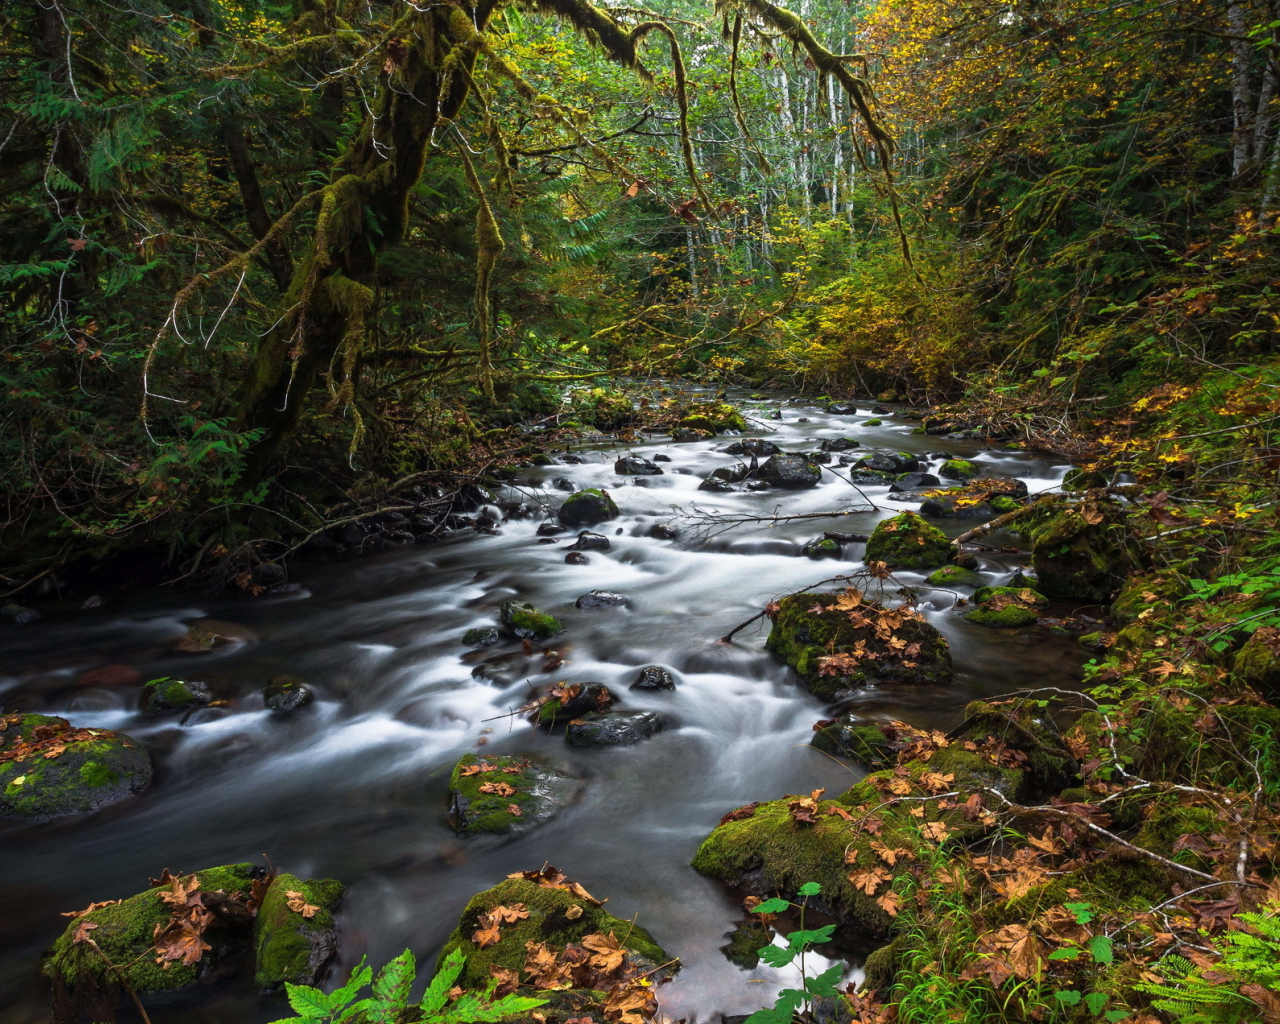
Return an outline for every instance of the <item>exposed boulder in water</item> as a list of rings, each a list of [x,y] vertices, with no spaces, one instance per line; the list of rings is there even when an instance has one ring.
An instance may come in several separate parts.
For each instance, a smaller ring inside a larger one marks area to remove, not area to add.
[[[764,463],[759,472],[760,478],[771,485],[786,489],[803,489],[816,486],[820,481],[822,471],[820,467],[807,460],[804,456],[792,454],[779,454],[771,457]]]
[[[966,480],[974,478],[980,475],[980,469],[970,461],[961,459],[950,459],[943,462],[938,471],[940,476],[948,479],[959,480]]]
[[[731,493],[737,490],[736,485],[722,478],[716,477],[708,477],[699,483],[698,490],[716,493]]]
[[[706,479],[710,480],[714,479],[732,483],[739,483],[746,479],[751,472],[751,468],[741,462],[731,466],[719,467],[712,471]]]
[[[864,558],[868,564],[875,561],[883,562],[891,569],[931,569],[949,562],[954,551],[946,535],[913,512],[904,512],[878,524],[868,540]]]
[[[842,452],[857,448],[861,445],[855,438],[846,437],[830,439],[823,440],[819,448],[825,452]]]
[[[273,990],[285,984],[314,985],[323,978],[338,952],[338,937],[332,911],[345,893],[345,886],[333,879],[305,880],[284,872],[276,877],[264,896],[253,924],[253,941],[255,953],[255,983],[260,990]]]
[[[943,566],[937,569],[927,577],[925,582],[933,586],[946,587],[957,586],[982,587],[986,582],[986,577],[970,569],[953,564]]]
[[[938,477],[926,472],[910,472],[900,474],[890,486],[890,492],[910,491],[924,488],[940,486],[941,482]]]
[[[1038,618],[1037,610],[1047,605],[1047,600],[1032,588],[996,587],[983,587],[976,591],[973,598],[977,608],[966,615],[969,620],[977,624],[1000,628],[1014,628],[1034,624]]]
[[[500,641],[500,633],[496,627],[476,627],[466,630],[461,639],[463,644],[475,648],[483,648],[495,645]]]
[[[502,834],[523,831],[547,820],[570,803],[581,789],[578,781],[556,769],[528,758],[500,755],[465,754],[456,764],[451,777],[449,791],[451,825],[459,835]]]
[[[643,690],[676,690],[676,682],[671,672],[661,666],[647,666],[641,669],[635,681],[631,685],[630,689]]]
[[[581,531],[575,541],[570,550],[583,551],[608,551],[611,547],[611,541],[604,535],[587,531]]]
[[[536,536],[543,537],[554,536],[564,531],[566,527],[560,523],[547,521],[540,524],[536,531]]]
[[[801,550],[801,554],[811,559],[840,558],[843,551],[839,542],[831,538],[824,537],[814,539],[806,543]]]
[[[262,695],[267,708],[277,715],[284,715],[309,705],[314,702],[314,693],[301,678],[290,675],[279,675],[270,680],[262,690]]]
[[[835,756],[846,758],[872,771],[890,767],[897,763],[900,752],[923,740],[936,742],[946,738],[940,733],[929,733],[899,721],[886,722],[867,718],[855,712],[849,712],[837,718],[821,720],[814,725],[814,734],[811,745]]]
[[[607,490],[592,488],[578,491],[565,500],[558,513],[559,522],[566,527],[572,528],[592,526],[616,518],[619,514],[619,510]]]
[[[586,555],[578,551],[571,551],[566,555],[564,560],[566,564],[581,565],[589,564],[590,560]]]
[[[627,600],[623,596],[612,592],[600,590],[593,590],[588,593],[579,597],[575,602],[575,606],[580,609],[609,608],[627,607]]]
[[[709,430],[686,427],[677,427],[672,431],[671,436],[673,442],[680,443],[694,442],[704,440],[714,436],[713,432]]]
[[[145,790],[152,779],[152,765],[145,747],[126,735],[104,729],[76,729],[61,717],[32,714],[0,715],[0,753],[6,758],[0,762],[0,816],[37,821],[91,812],[122,801]]]
[[[529,603],[510,600],[502,603],[500,607],[500,620],[503,630],[516,638],[530,640],[545,640],[563,631],[562,624],[554,616],[544,613]]]
[[[858,411],[857,407],[853,403],[843,402],[830,402],[826,407],[826,411],[831,414],[838,415],[856,415]]]
[[[528,712],[529,720],[538,726],[553,727],[591,712],[604,712],[609,710],[616,701],[615,695],[603,683],[589,682],[585,683],[560,683],[539,695],[523,709]]]
[[[614,472],[620,475],[662,475],[664,471],[652,462],[646,459],[635,456],[627,456],[615,461]]]
[[[729,430],[743,432],[747,430],[747,423],[737,408],[729,404],[721,402],[695,403],[686,406],[680,413],[678,427],[707,431],[711,433],[723,433]]]
[[[773,442],[763,438],[747,438],[737,441],[722,449],[723,453],[738,456],[747,455],[761,457],[765,457],[781,453],[781,449]]]
[[[158,715],[166,712],[186,710],[194,707],[208,705],[213,698],[206,683],[195,681],[187,681],[166,677],[161,677],[147,682],[142,689],[139,699],[139,711],[149,715]]]
[[[823,594],[806,593],[783,598],[779,605],[766,646],[793,668],[809,690],[822,699],[832,699],[836,694],[874,682],[939,685],[951,681],[952,665],[947,643],[939,632],[910,607],[887,609],[853,589]]]
[[[603,714],[592,712],[570,721],[566,729],[566,740],[569,746],[592,748],[635,744],[663,730],[664,722],[659,715],[651,711],[633,711],[614,711]]]
[[[680,535],[680,530],[679,526],[673,523],[655,523],[650,526],[646,532],[647,536],[657,539],[666,540],[676,540]]]
[[[530,948],[544,948],[550,956],[559,960],[569,946],[583,955],[565,957],[565,974],[570,991],[540,994],[571,997],[575,1015],[595,1010],[594,1019],[605,1020],[598,994],[627,978],[648,974],[651,981],[663,976],[656,970],[669,962],[669,957],[641,925],[611,916],[590,893],[549,866],[538,872],[527,871],[473,897],[461,914],[458,926],[446,942],[436,963],[441,963],[456,950],[465,956],[465,963],[456,983],[467,989],[483,989],[500,968],[519,978],[530,955]],[[588,951],[581,945],[593,936],[619,946],[623,957],[605,979],[587,965]],[[491,912],[498,907],[522,907],[527,916],[503,920],[492,928],[497,940],[481,946],[474,938],[483,929],[491,929]]]

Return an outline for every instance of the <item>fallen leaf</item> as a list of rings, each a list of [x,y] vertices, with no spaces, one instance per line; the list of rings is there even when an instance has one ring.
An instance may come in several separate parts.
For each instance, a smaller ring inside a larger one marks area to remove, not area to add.
[[[301,914],[304,918],[309,920],[314,918],[320,909],[317,905],[307,903],[303,893],[295,891],[286,891],[287,906],[290,910]]]

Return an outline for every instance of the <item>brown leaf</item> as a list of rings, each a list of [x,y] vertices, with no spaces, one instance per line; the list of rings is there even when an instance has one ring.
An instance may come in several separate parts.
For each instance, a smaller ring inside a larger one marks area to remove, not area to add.
[[[519,972],[493,964],[490,968],[490,977],[496,980],[497,984],[493,994],[496,999],[515,993],[520,987]]]
[[[479,792],[483,794],[490,794],[505,797],[512,796],[517,792],[516,788],[508,783],[500,781],[492,781],[482,784],[479,788]]]
[[[506,809],[508,813],[516,817],[522,817],[523,813],[522,809],[516,804],[512,803],[507,805]]]
[[[723,825],[733,821],[742,820],[752,817],[759,805],[758,802],[753,802],[726,813],[720,820],[719,824]]]
[[[306,919],[313,919],[320,909],[318,906],[307,903],[303,893],[295,891],[286,891],[287,906],[290,910],[300,914]]]
[[[160,900],[171,907],[182,907],[187,905],[192,894],[198,891],[199,885],[198,875],[190,875],[185,883],[178,877],[171,878],[169,891],[160,893]]]
[[[1256,983],[1248,983],[1240,986],[1239,993],[1254,1002],[1262,1011],[1262,1019],[1265,1024],[1280,1024],[1280,994],[1273,990]]]
[[[122,902],[121,900],[110,900],[101,902],[93,902],[88,907],[83,910],[74,912],[66,912],[59,914],[62,916],[77,919],[81,918],[99,909],[109,906],[116,905]]]
[[[524,903],[515,903],[509,907],[500,905],[492,908],[488,913],[499,923],[512,923],[529,918],[530,914]]]
[[[490,913],[484,913],[478,916],[479,927],[472,933],[472,941],[482,949],[498,943],[501,938],[499,921]]]
[[[891,872],[878,865],[872,867],[848,876],[848,880],[855,888],[860,890],[869,896],[874,896],[881,885],[892,878]]]
[[[604,1005],[606,1019],[621,1024],[646,1024],[646,1020],[652,1017],[656,1009],[656,999],[648,982],[644,979],[636,979],[614,985],[606,994]]]
[[[588,964],[607,974],[614,973],[624,962],[625,952],[611,931],[609,934],[595,933],[585,936],[581,941],[582,946],[593,953]]]
[[[73,944],[85,944],[91,940],[91,931],[99,927],[98,923],[87,921],[81,921],[77,926],[73,934],[72,941]]]
[[[901,901],[901,897],[896,892],[890,891],[879,897],[876,902],[887,915],[891,917],[897,917],[899,910]]]

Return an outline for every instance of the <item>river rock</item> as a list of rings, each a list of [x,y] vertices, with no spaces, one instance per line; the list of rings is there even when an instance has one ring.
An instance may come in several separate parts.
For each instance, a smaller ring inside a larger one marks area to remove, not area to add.
[[[11,602],[0,606],[0,616],[16,625],[26,625],[39,621],[42,616],[38,610]]]
[[[807,460],[804,456],[793,454],[779,454],[771,457],[762,466],[759,474],[761,479],[773,486],[788,489],[801,489],[815,487],[820,481],[822,472],[820,467]]]
[[[660,666],[647,666],[641,669],[636,679],[631,685],[630,689],[653,691],[676,689],[676,680],[670,671]]]
[[[988,520],[995,517],[996,512],[990,503],[984,500],[974,501],[964,501],[964,494],[952,493],[941,495],[915,495],[922,499],[919,510],[922,515],[934,518],[948,518]]]
[[[562,532],[567,528],[557,522],[546,521],[540,524],[536,531],[536,536],[541,537],[547,537],[554,536]]]
[[[938,472],[941,477],[954,480],[967,480],[978,477],[982,471],[973,463],[963,459],[948,459],[940,465]]]
[[[703,429],[684,427],[677,427],[672,431],[671,436],[673,442],[680,443],[694,442],[704,440],[714,436],[712,431]]]
[[[982,587],[975,592],[973,599],[978,608],[965,615],[968,620],[978,624],[998,628],[1018,628],[1034,624],[1038,618],[1037,611],[1044,608],[1048,603],[1046,598],[1031,588],[997,587]]]
[[[682,410],[678,426],[717,433],[724,433],[731,430],[739,432],[747,431],[747,424],[738,409],[729,404],[720,402],[691,403]]]
[[[982,574],[955,564],[939,567],[927,577],[925,582],[933,586],[944,587],[962,586],[973,587],[982,587],[986,582],[986,577]]]
[[[251,572],[251,578],[254,586],[266,589],[282,585],[287,581],[287,573],[284,566],[276,562],[263,562],[254,566]]]
[[[255,983],[260,991],[271,991],[285,984],[314,985],[321,981],[338,953],[338,937],[332,911],[345,893],[345,887],[334,879],[304,880],[287,872],[277,876],[267,890],[254,920],[252,938],[255,955]]]
[[[940,633],[916,612],[901,608],[890,610],[852,590],[831,593],[804,593],[782,598],[765,646],[792,667],[808,689],[823,700],[872,682],[937,685],[951,682],[952,664],[947,643]],[[904,642],[902,646],[888,642],[892,637]],[[844,655],[832,663],[823,659]]]
[[[566,730],[566,740],[569,746],[591,748],[626,745],[637,743],[661,731],[664,726],[662,717],[652,711],[638,710],[634,711],[616,711],[603,714],[593,712],[569,721]]]
[[[558,513],[559,522],[565,527],[574,528],[592,526],[616,518],[619,514],[618,508],[606,490],[592,488],[578,491],[565,500]]]
[[[564,477],[557,477],[552,480],[552,486],[557,490],[569,492],[574,492],[576,487],[573,481]]]
[[[286,674],[274,677],[262,688],[262,695],[267,708],[277,715],[285,715],[312,704],[314,700],[314,692],[303,680],[296,676]]]
[[[611,547],[611,541],[604,535],[587,531],[581,531],[571,549],[578,551],[608,551]]]
[[[823,452],[843,452],[857,448],[861,445],[856,439],[848,437],[843,437],[839,438],[823,440],[820,447]]]
[[[733,443],[720,451],[726,454],[740,456],[744,455],[761,457],[761,458],[779,454],[782,450],[773,442],[763,438],[747,438]]]
[[[856,484],[864,484],[874,486],[882,486],[891,483],[894,478],[892,472],[874,470],[863,468],[855,468],[847,474],[850,481]],[[850,465],[842,457],[841,465]]]
[[[603,683],[590,682],[586,683],[561,683],[540,693],[529,710],[530,720],[535,724],[548,727],[556,726],[591,712],[604,712],[609,710],[616,701],[615,695]]]
[[[858,411],[857,407],[853,403],[843,402],[832,402],[827,405],[826,410],[828,413],[836,415],[856,415]]]
[[[0,816],[35,821],[91,812],[122,801],[146,789],[152,778],[151,760],[144,746],[126,735],[104,729],[75,729],[62,717],[33,714],[0,716],[0,752],[6,759],[0,762]]]
[[[903,512],[879,523],[868,541],[864,557],[867,564],[876,561],[884,562],[890,570],[907,569],[932,569],[950,561],[954,549],[945,534],[913,512]]]
[[[571,551],[566,555],[564,560],[566,564],[579,565],[585,565],[589,564],[590,560],[586,555],[578,551]]]
[[[713,476],[705,479],[698,485],[698,490],[716,493],[731,493],[736,491],[737,487],[732,483],[722,478]]]
[[[899,475],[890,486],[890,492],[913,491],[922,488],[940,486],[941,482],[938,477],[926,472],[911,472]]]
[[[646,535],[654,539],[667,540],[675,540],[679,538],[680,534],[680,530],[679,526],[673,523],[653,523],[646,532]]]
[[[153,716],[168,712],[185,710],[210,703],[212,696],[207,684],[197,681],[188,681],[166,677],[162,677],[150,681],[145,684],[139,697],[139,709],[142,713]]]
[[[832,462],[834,457],[832,453],[820,450],[800,453],[806,460],[817,465],[826,465]]]
[[[457,927],[442,949],[436,963],[442,962],[456,950],[466,959],[456,984],[466,989],[482,989],[489,983],[495,970],[503,969],[519,977],[534,945],[544,943],[558,958],[570,944],[578,948],[586,936],[613,934],[624,953],[614,975],[619,979],[648,975],[651,980],[670,975],[658,970],[671,960],[639,923],[613,917],[579,886],[573,885],[554,868],[548,866],[539,872],[526,872],[524,877],[511,877],[472,898],[463,911]],[[588,1015],[592,1020],[606,1021],[598,992],[615,987],[612,979],[594,980],[590,990],[582,988],[544,994],[569,1001],[565,1004],[575,1016]],[[497,942],[480,947],[473,939],[494,908],[520,905],[528,911],[528,917],[500,925]],[[558,1021],[569,1015],[568,1009],[555,1015]]]
[[[662,475],[664,471],[652,462],[646,459],[635,456],[627,456],[615,461],[614,472],[620,475]]]
[[[512,756],[466,754],[457,762],[451,777],[449,791],[449,822],[459,835],[509,834],[526,830],[549,819],[572,801],[580,789],[579,782],[561,771],[532,759]]]
[[[476,627],[466,630],[461,638],[462,644],[476,648],[483,648],[495,645],[500,641],[500,635],[497,627]]]
[[[907,744],[895,745],[894,738],[900,731],[888,723],[869,719],[855,712],[851,712],[834,719],[824,719],[815,724],[811,746],[838,757],[846,758],[872,771],[879,770],[897,764],[896,752]]]
[[[505,632],[519,639],[530,640],[546,640],[564,630],[558,619],[541,611],[529,603],[509,600],[502,603],[499,610],[500,624]]]
[[[732,466],[718,467],[709,474],[707,479],[717,479],[732,483],[739,483],[746,479],[751,471],[750,467],[740,462]]]
[[[885,474],[892,480],[891,474],[900,473],[897,461],[884,453],[875,453],[862,457],[853,463],[856,469],[863,470],[871,470]]]
[[[841,558],[842,550],[840,543],[832,538],[823,537],[810,540],[801,549],[801,554],[808,558],[816,560],[826,558]]]
[[[653,462],[672,462],[672,458],[664,453],[658,453],[653,456]]]
[[[575,606],[580,609],[609,608],[626,607],[627,601],[625,597],[616,593],[600,590],[593,590],[588,593],[579,597],[575,602]]]

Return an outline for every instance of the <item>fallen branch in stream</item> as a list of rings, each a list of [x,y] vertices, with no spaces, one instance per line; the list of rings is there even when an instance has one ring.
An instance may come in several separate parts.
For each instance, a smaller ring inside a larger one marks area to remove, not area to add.
[[[753,515],[738,513],[723,513],[707,510],[694,506],[690,513],[677,509],[676,518],[695,529],[706,529],[715,531],[709,535],[714,536],[740,525],[751,523],[767,523],[771,525],[787,522],[820,519],[840,518],[850,515],[876,511],[877,507],[844,506],[835,511],[787,515]]]

